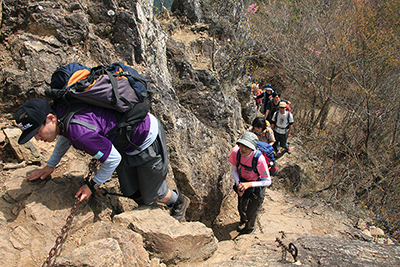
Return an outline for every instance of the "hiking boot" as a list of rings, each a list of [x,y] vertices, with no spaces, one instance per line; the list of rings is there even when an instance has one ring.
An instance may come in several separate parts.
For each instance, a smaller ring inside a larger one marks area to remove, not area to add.
[[[245,228],[241,230],[239,234],[241,235],[248,234],[252,233],[254,229],[251,229]]]
[[[171,216],[180,222],[184,221],[186,211],[190,203],[190,199],[185,196],[179,192],[177,192],[178,196],[178,198],[176,202],[172,205],[171,214]]]

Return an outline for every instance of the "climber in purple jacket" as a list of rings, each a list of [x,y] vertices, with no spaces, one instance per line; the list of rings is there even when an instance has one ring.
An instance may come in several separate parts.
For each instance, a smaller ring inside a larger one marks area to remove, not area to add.
[[[169,189],[166,182],[166,177],[168,169],[168,160],[165,131],[157,118],[148,112],[145,120],[139,123],[130,141],[142,149],[139,151],[129,144],[118,151],[113,144],[115,137],[104,137],[118,122],[117,111],[96,106],[90,105],[74,114],[71,121],[76,120],[86,123],[89,127],[76,123],[70,123],[68,127],[68,134],[64,133],[57,120],[63,116],[67,109],[62,107],[51,108],[45,99],[36,98],[28,101],[16,112],[15,117],[17,124],[22,131],[18,144],[24,144],[34,137],[39,141],[50,142],[57,140],[54,150],[45,167],[29,174],[27,178],[31,181],[38,179],[44,179],[51,174],[71,145],[87,153],[102,163],[99,170],[90,181],[79,189],[75,196],[81,201],[89,198],[97,186],[109,180],[113,172],[117,171],[120,187],[124,195],[135,200],[140,205],[150,205],[157,201],[164,203],[171,207],[171,216],[180,221],[184,219],[186,210],[190,202],[188,198],[179,192]]]

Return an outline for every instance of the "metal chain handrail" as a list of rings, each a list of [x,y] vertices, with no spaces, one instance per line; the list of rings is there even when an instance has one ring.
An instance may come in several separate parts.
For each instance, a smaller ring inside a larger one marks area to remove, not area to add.
[[[70,215],[68,216],[66,220],[66,224],[62,227],[61,232],[61,234],[56,238],[55,245],[50,251],[48,257],[42,265],[42,267],[45,267],[50,266],[51,259],[57,254],[58,250],[60,244],[62,244],[69,230],[74,217],[75,211],[76,213],[77,205],[80,203],[79,198],[76,198],[73,206],[71,209]],[[89,170],[88,174],[85,179],[87,179],[92,176],[93,173],[95,169],[99,163],[97,160],[92,159],[92,160],[89,164]]]
[[[285,261],[286,261],[286,252],[289,252],[292,256],[295,262],[297,261],[298,252],[297,248],[294,243],[289,243],[288,247],[284,244],[280,238],[276,238],[275,242],[278,242],[278,247],[282,247],[282,260]],[[281,232],[282,238],[283,239],[287,238],[286,237],[285,233],[283,231],[279,231],[280,234]]]
[[[66,224],[62,227],[61,232],[61,233],[57,238],[55,244],[55,246],[50,250],[49,255],[45,262],[43,263],[42,267],[49,266],[50,266],[50,262],[53,256],[55,256],[57,253],[59,245],[65,240],[65,237],[69,230],[75,213],[77,208],[77,206],[79,203],[79,198],[77,198],[71,210],[71,212],[69,216],[68,216],[66,220]]]

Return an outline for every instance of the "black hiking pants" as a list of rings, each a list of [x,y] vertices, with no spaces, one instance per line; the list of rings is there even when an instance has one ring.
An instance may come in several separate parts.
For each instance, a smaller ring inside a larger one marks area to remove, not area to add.
[[[274,134],[276,141],[273,146],[275,151],[278,152],[279,152],[280,148],[281,147],[288,150],[289,146],[287,142],[287,133],[283,134],[280,134],[274,131]]]
[[[243,196],[238,196],[238,209],[240,217],[240,223],[246,223],[245,228],[247,230],[254,230],[255,226],[256,218],[261,205],[263,202],[265,193],[265,187],[254,187],[246,190]]]

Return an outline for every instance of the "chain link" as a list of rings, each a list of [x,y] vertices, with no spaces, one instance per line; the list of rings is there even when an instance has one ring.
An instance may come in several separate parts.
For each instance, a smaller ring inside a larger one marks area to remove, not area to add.
[[[50,250],[49,255],[45,262],[43,263],[42,267],[49,266],[50,266],[51,259],[56,255],[60,244],[64,241],[73,220],[75,212],[76,212],[77,206],[79,203],[79,199],[77,198],[71,210],[71,212],[69,216],[68,216],[66,220],[66,224],[62,227],[61,233],[57,238],[55,244],[55,246]]]
[[[70,214],[67,218],[66,220],[66,224],[62,227],[61,232],[61,233],[56,239],[54,247],[50,250],[48,258],[45,261],[42,265],[42,267],[45,267],[50,266],[51,259],[57,254],[59,246],[63,243],[67,234],[69,230],[74,217],[75,211],[76,213],[77,206],[80,202],[79,201],[79,197],[75,199],[75,202],[71,210]],[[89,164],[89,170],[88,174],[85,179],[89,179],[92,175],[94,171],[99,164],[99,160],[92,159],[90,163]]]
[[[292,256],[295,262],[297,261],[298,252],[297,248],[294,243],[289,243],[288,247],[284,244],[280,238],[276,238],[275,242],[278,242],[278,247],[282,247],[282,260],[285,261],[286,261],[286,253],[289,252]],[[281,234],[282,239],[285,239],[286,237],[285,233],[283,231],[279,231]]]
[[[89,164],[88,166],[89,170],[88,174],[85,179],[89,179],[100,163],[101,162],[95,159],[92,159]]]

